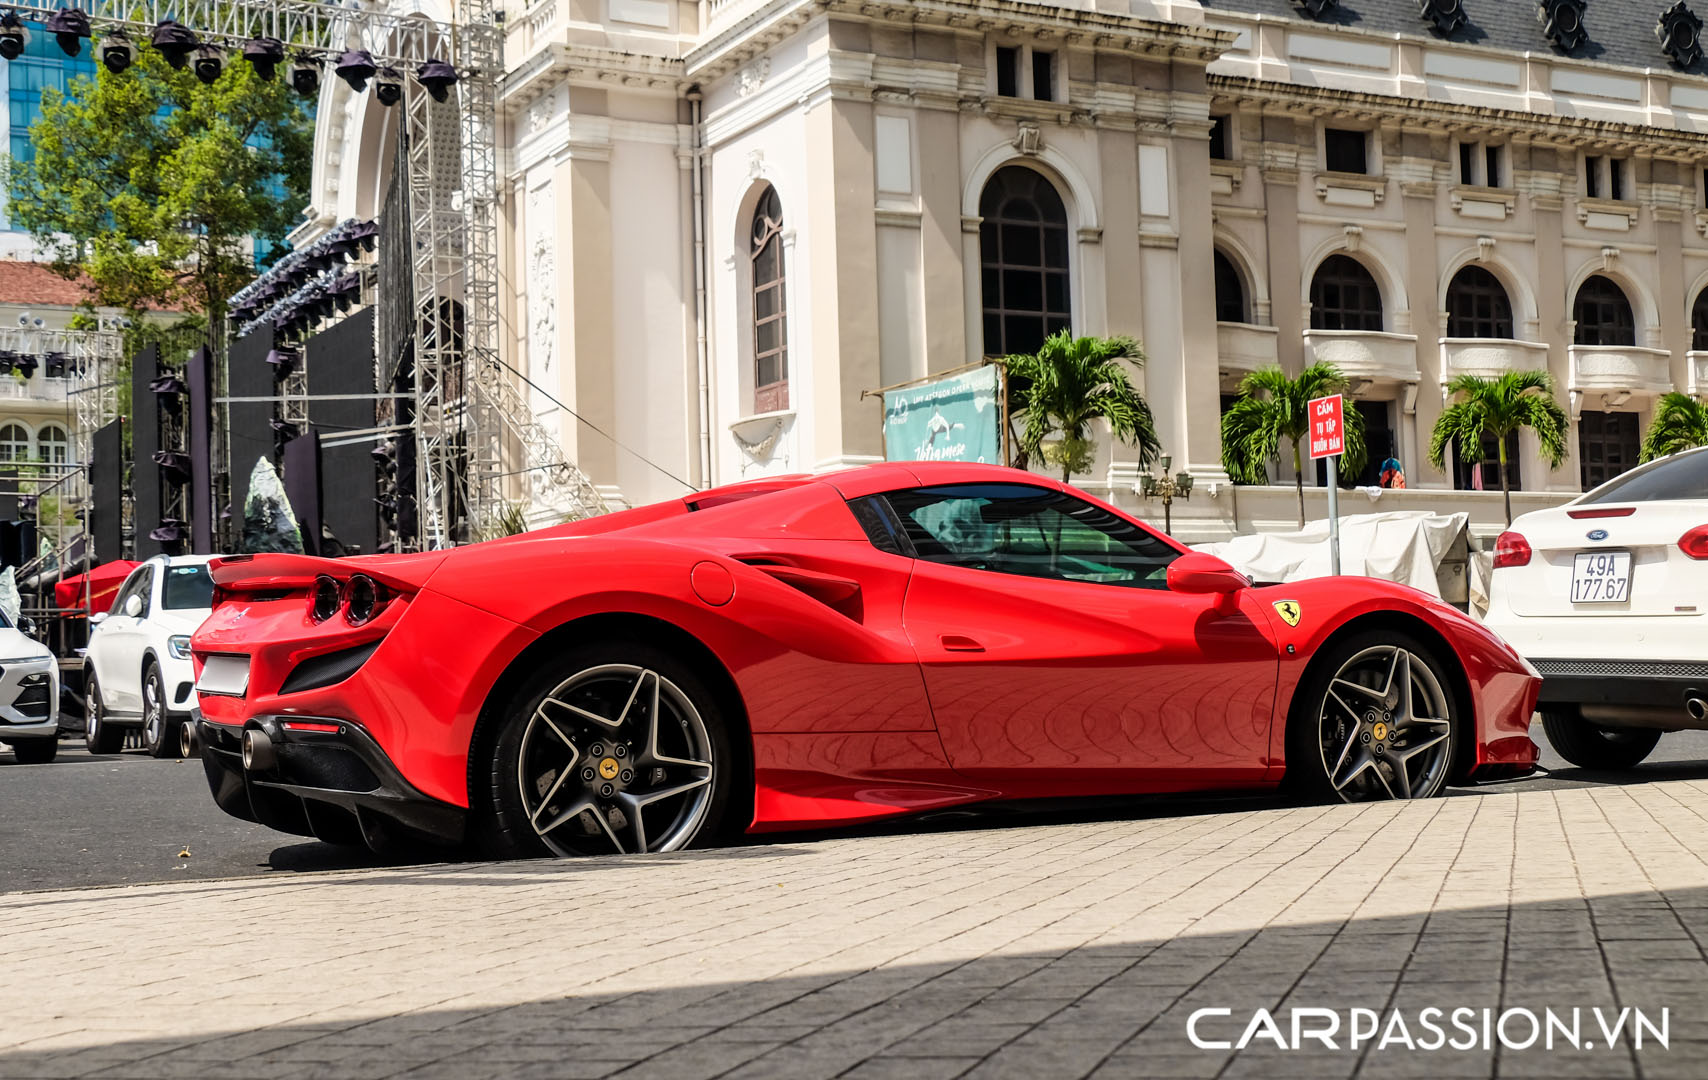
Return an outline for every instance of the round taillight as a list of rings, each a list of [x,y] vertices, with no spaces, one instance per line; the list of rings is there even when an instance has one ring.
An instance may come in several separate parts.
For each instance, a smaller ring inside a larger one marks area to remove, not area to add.
[[[1678,540],[1678,546],[1685,555],[1694,560],[1708,560],[1708,524],[1691,529]]]
[[[359,626],[371,620],[376,613],[382,600],[381,587],[372,579],[365,575],[357,574],[350,579],[345,596],[345,616],[350,625]]]
[[[1494,550],[1493,565],[1495,569],[1526,566],[1531,560],[1533,552],[1526,538],[1517,532],[1508,531],[1502,533],[1497,539]]]
[[[323,622],[333,617],[338,611],[341,601],[341,589],[339,583],[330,576],[322,575],[316,578],[311,596],[311,618],[315,623]]]

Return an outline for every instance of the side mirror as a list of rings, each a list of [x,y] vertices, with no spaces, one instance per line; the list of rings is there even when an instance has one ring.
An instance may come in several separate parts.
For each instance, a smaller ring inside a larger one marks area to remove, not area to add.
[[[133,618],[141,615],[143,608],[143,602],[140,596],[133,594],[127,598],[124,607],[124,614]]]
[[[109,617],[110,612],[103,611],[94,613],[89,616],[89,622],[91,626],[95,626],[105,621]]]
[[[1167,572],[1167,584],[1171,591],[1186,594],[1231,594],[1251,586],[1251,581],[1226,562],[1214,556],[1203,553],[1194,552],[1180,556],[1169,565]]]
[[[16,629],[24,635],[32,637],[36,635],[37,629],[35,622],[31,617],[23,616],[16,621]]]

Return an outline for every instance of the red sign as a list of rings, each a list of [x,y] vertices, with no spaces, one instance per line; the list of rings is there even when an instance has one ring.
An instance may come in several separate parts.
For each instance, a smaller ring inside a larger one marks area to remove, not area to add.
[[[1343,402],[1341,394],[1311,400],[1308,405],[1308,415],[1310,423],[1309,441],[1309,456],[1312,460],[1343,455],[1344,449]]]

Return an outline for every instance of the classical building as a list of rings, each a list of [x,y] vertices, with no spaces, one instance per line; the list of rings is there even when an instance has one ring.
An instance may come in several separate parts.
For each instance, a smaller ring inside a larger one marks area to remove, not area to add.
[[[1548,369],[1572,418],[1571,460],[1551,471],[1521,438],[1511,472],[1520,508],[1552,502],[1627,468],[1656,395],[1708,388],[1708,89],[1694,15],[1656,0],[1585,6],[1582,0],[1089,0],[1076,4],[973,0],[539,0],[507,10],[502,110],[504,348],[535,385],[531,406],[610,499],[639,504],[710,482],[874,460],[881,454],[879,407],[864,391],[1035,346],[1052,329],[1139,337],[1149,357],[1141,377],[1167,451],[1198,480],[1184,529],[1205,537],[1292,520],[1291,475],[1272,488],[1233,488],[1220,466],[1219,411],[1244,372],[1330,359],[1351,376],[1377,458],[1399,458],[1410,489],[1380,494],[1379,506],[1466,508],[1487,524],[1500,513],[1494,469],[1431,469],[1424,460],[1447,380],[1458,373]],[[387,110],[329,78],[321,101],[313,202],[300,235],[379,210],[389,177]],[[1132,454],[1106,443],[1086,486],[1143,510]]]

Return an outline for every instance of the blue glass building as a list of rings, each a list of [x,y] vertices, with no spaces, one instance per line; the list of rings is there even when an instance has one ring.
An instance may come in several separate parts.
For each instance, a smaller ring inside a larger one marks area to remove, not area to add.
[[[65,93],[72,79],[81,76],[93,76],[97,62],[90,42],[85,41],[80,56],[68,58],[39,23],[30,22],[25,24],[29,32],[25,53],[13,61],[0,60],[7,87],[7,126],[6,151],[13,160],[30,160],[33,156],[29,135],[29,127],[40,118],[43,91],[51,88]],[[12,227],[7,221],[6,228],[11,231]]]

